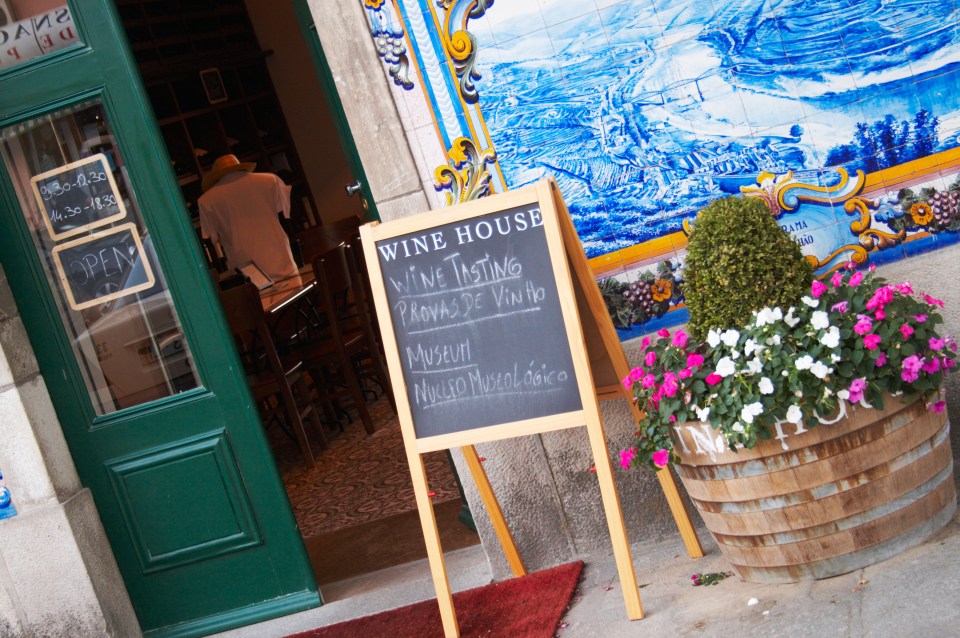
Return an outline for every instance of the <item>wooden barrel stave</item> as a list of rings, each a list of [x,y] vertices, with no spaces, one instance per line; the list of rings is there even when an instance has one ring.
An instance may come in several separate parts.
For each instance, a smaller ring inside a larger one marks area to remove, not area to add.
[[[869,508],[869,498],[892,500],[928,481],[951,462],[952,455],[947,428],[943,428],[933,438],[880,466],[876,466],[859,475],[853,475],[831,485],[837,489],[824,497],[811,500],[805,498],[810,492],[786,495],[782,498],[723,503],[693,499],[705,523],[716,534],[738,535],[751,534],[760,529],[775,533],[821,525]],[[924,463],[916,462],[921,455],[927,454],[929,449],[929,455]],[[759,504],[760,508],[748,509]]]
[[[746,457],[714,447],[708,456],[693,456],[694,442],[688,440],[675,446],[682,462],[677,471],[725,556],[743,579],[758,582],[787,582],[838,575],[884,559],[926,539],[949,521],[957,506],[947,416],[930,412],[920,401],[904,404],[889,396],[884,411],[856,407],[850,410],[849,418],[832,425],[822,425],[782,440],[763,441]]]

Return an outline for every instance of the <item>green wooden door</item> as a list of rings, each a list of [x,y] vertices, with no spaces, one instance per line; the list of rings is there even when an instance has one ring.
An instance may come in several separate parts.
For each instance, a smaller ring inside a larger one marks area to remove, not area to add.
[[[164,147],[112,3],[108,0],[83,0],[33,22],[66,40],[61,48],[32,59],[21,50],[14,65],[7,54],[0,65],[0,256],[83,484],[91,490],[141,625],[148,636],[201,636],[320,605],[317,586],[286,495],[245,381]]]
[[[358,152],[330,69],[322,49],[316,25],[306,0],[292,0],[294,8],[327,104],[337,130],[343,152],[347,159],[355,183],[350,186],[350,192],[361,197],[367,221],[380,221],[380,217]]]

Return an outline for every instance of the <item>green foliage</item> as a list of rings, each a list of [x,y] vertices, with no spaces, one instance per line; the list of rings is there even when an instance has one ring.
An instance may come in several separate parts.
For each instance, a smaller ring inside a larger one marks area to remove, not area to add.
[[[695,338],[702,339],[710,328],[740,328],[749,321],[753,312],[765,307],[788,307],[798,305],[800,298],[809,288],[813,276],[811,264],[803,257],[799,246],[785,230],[781,228],[763,201],[756,198],[730,197],[714,201],[698,214],[689,238],[684,276],[684,294],[690,317],[689,328]]]
[[[658,469],[677,459],[673,446],[673,430],[690,422],[707,422],[731,449],[752,448],[775,432],[776,424],[785,422],[810,428],[842,418],[849,402],[882,409],[885,397],[898,396],[905,402],[919,397],[932,410],[942,411],[945,405],[941,392],[946,371],[956,366],[958,345],[951,337],[941,337],[936,328],[942,324],[942,300],[914,291],[908,282],[892,285],[870,271],[854,271],[851,263],[846,269],[835,271],[827,283],[815,281],[798,306],[760,308],[742,328],[709,329],[705,343],[697,343],[682,331],[659,330],[656,340],[646,336],[641,345],[641,362],[621,382],[633,392],[644,412],[634,445],[621,453],[621,465],[637,464]]]

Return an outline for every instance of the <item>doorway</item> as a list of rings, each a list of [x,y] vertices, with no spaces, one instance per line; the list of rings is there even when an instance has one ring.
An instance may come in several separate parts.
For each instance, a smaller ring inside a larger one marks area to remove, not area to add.
[[[117,1],[118,8],[185,199],[186,211],[195,221],[203,174],[218,155],[229,152],[258,164],[257,170],[275,172],[293,187],[291,234],[316,225],[328,225],[350,216],[377,219],[350,136],[331,83],[324,85],[324,64],[305,0],[279,3],[262,0],[166,3]],[[308,469],[295,442],[278,427],[268,427],[266,433],[321,590],[332,582],[426,557],[397,419],[380,388],[368,384],[365,395],[377,430],[368,436],[355,410],[348,404],[338,424],[328,423],[329,450],[314,449],[317,465]],[[480,543],[468,517],[448,454],[441,451],[425,458],[445,549],[450,550]],[[212,268],[222,255],[216,245],[204,245]],[[361,192],[350,196],[345,186],[359,183]]]

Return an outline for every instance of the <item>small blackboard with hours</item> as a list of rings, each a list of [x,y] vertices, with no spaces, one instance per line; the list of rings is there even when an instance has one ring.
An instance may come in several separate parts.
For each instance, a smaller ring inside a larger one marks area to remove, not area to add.
[[[417,439],[581,410],[582,406],[539,205],[537,202],[378,241],[376,247]]]
[[[71,308],[80,310],[149,289],[154,285],[155,278],[135,224],[129,223],[102,231],[55,246],[52,251],[54,263]]]
[[[52,239],[59,240],[76,235],[121,219],[127,214],[106,155],[100,153],[35,176],[31,178],[31,185],[46,227]]]

